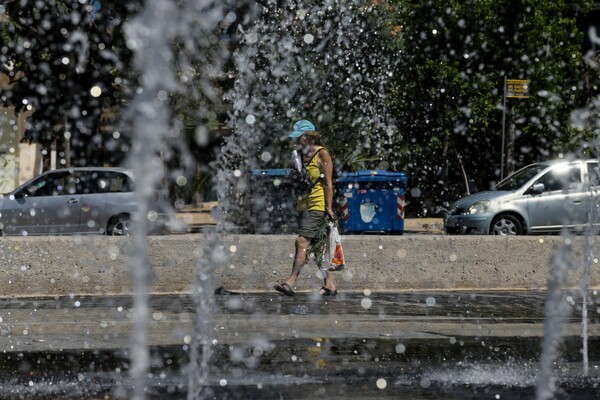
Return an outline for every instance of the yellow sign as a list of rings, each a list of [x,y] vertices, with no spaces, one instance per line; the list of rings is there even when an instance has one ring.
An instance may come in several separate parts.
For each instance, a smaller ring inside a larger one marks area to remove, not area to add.
[[[530,80],[525,80],[507,79],[506,82],[507,87],[506,88],[506,98],[529,98],[529,88]]]

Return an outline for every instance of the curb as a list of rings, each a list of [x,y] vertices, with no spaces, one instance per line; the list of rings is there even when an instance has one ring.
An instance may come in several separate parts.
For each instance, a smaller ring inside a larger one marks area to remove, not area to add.
[[[539,290],[547,287],[551,269],[565,266],[564,257],[570,258],[569,265],[582,267],[586,237],[577,237],[567,246],[561,237],[522,236],[518,237],[424,235],[348,235],[342,237],[347,268],[333,275],[340,290],[375,291],[420,290]],[[132,267],[133,239],[128,237],[91,236],[87,237],[4,237],[0,241],[3,275],[0,281],[0,294],[5,297],[71,295],[123,295],[132,293]],[[190,293],[200,281],[212,280],[211,285],[233,291],[272,291],[273,284],[285,281],[289,275],[294,255],[294,235],[225,235],[217,239],[201,234],[184,234],[179,235],[147,237],[147,259],[151,265],[153,278],[149,293]],[[312,261],[305,266],[297,283],[297,291],[312,291],[323,285],[316,264]],[[565,288],[579,287],[582,275],[581,269],[570,268],[565,272]],[[600,269],[592,268],[590,275],[590,288],[600,288]],[[600,239],[596,237],[596,246],[600,245]]]

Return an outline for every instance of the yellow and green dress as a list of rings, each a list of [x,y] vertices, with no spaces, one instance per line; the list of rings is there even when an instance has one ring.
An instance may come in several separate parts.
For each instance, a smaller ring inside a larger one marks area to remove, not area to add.
[[[306,211],[320,211],[325,212],[325,193],[323,183],[323,179],[321,179],[321,172],[318,163],[318,153],[325,147],[319,146],[312,158],[306,166],[307,171],[313,182],[316,182],[311,191],[308,195],[299,197],[297,204],[297,211],[301,212]]]

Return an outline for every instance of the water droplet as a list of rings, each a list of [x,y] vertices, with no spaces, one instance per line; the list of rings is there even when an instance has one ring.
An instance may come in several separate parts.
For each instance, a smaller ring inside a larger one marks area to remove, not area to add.
[[[177,185],[181,186],[185,186],[187,183],[187,178],[184,176],[181,175],[177,177],[176,180]]]
[[[370,296],[371,294],[371,290],[369,289],[365,289],[363,292],[365,296]]]
[[[387,385],[387,381],[383,378],[379,378],[376,383],[377,387],[380,389],[385,389]]]
[[[307,307],[305,306],[300,305],[296,305],[291,307],[291,312],[292,314],[301,315],[306,315],[307,313]]]
[[[98,86],[93,86],[90,90],[90,95],[91,93],[92,97],[99,97],[102,93],[102,91],[100,87]]]
[[[369,298],[363,298],[361,302],[361,306],[365,309],[369,309],[371,307],[372,303],[371,299]]]
[[[400,343],[396,345],[395,349],[396,353],[401,354],[403,354],[405,352],[406,348],[402,343]]]
[[[267,162],[271,160],[272,158],[272,156],[270,152],[265,151],[265,152],[262,153],[260,158],[262,159],[260,160]]]
[[[257,42],[258,40],[258,35],[255,33],[254,32],[247,34],[245,37],[246,42],[249,44],[253,44]]]
[[[312,44],[314,40],[314,36],[311,34],[306,34],[303,39],[306,44]]]
[[[229,249],[230,252],[232,253],[236,253],[237,249],[238,248],[234,245],[231,245]],[[231,267],[233,267],[232,265]]]
[[[245,120],[247,124],[252,125],[256,122],[256,118],[255,116],[250,114],[246,116]]]
[[[412,197],[420,197],[421,195],[421,190],[418,188],[413,188],[412,187],[411,192]]]
[[[457,258],[456,254],[451,254],[449,258],[451,262],[455,262],[457,259]]]
[[[435,305],[436,303],[436,301],[434,297],[428,297],[426,300],[426,302],[427,306],[431,306],[430,307]]]

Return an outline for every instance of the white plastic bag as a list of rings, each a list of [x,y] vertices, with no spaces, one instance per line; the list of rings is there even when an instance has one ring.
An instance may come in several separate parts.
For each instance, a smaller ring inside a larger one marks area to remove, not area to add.
[[[346,268],[341,239],[338,229],[336,225],[332,220],[328,224],[328,237],[326,251],[325,250],[326,259],[325,268],[329,271],[341,271]]]

